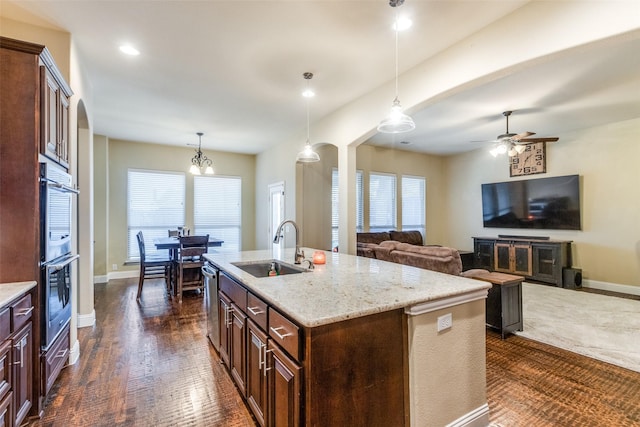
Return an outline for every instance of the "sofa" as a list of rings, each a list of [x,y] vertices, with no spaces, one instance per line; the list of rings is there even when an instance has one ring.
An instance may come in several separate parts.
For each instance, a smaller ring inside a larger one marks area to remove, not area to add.
[[[462,262],[458,251],[454,248],[439,246],[423,246],[395,241],[384,241],[377,245],[371,248],[375,254],[375,258],[382,260],[431,270],[454,275],[461,275],[462,271]]]
[[[357,255],[372,258],[376,258],[374,248],[384,241],[394,241],[416,245],[423,246],[423,238],[421,233],[417,230],[405,231],[392,231],[387,232],[365,232],[357,233]]]

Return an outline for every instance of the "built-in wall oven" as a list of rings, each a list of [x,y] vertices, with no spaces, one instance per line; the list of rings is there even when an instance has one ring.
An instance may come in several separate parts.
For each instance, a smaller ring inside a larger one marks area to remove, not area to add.
[[[72,218],[73,196],[79,192],[72,187],[72,178],[66,171],[56,164],[50,162],[40,163],[40,201],[41,223],[41,320],[41,345],[43,349],[47,349],[71,319],[71,283],[74,263],[80,256],[72,252],[72,235],[73,225]]]

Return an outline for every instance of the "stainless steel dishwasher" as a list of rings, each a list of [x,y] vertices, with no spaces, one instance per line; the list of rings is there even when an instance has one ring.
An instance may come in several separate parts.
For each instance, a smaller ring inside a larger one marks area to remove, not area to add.
[[[206,292],[205,292],[207,316],[207,334],[210,341],[216,350],[219,351],[219,329],[218,306],[217,298],[218,292],[218,270],[211,264],[205,261],[202,271],[204,276]]]

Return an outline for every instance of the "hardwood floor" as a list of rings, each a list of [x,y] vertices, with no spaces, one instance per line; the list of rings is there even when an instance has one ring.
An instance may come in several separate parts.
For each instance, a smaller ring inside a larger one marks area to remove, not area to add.
[[[64,369],[50,395],[42,418],[31,422],[29,426],[255,426],[254,421],[206,337],[203,296],[185,293],[182,306],[166,296],[162,280],[146,281],[141,302],[136,302],[137,283],[135,279],[113,281],[95,287],[97,326],[78,330],[81,352],[80,362]],[[640,426],[640,374],[516,336],[501,340],[498,333],[487,330],[487,396],[492,424],[504,427],[519,426]]]

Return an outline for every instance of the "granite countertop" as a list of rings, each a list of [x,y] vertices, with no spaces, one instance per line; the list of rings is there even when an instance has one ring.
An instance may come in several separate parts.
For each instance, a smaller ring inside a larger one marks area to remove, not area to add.
[[[326,251],[326,264],[317,266],[309,272],[271,277],[257,278],[236,267],[230,263],[277,259],[293,265],[294,249],[287,249],[279,256],[270,250],[248,251],[232,253],[207,253],[204,258],[246,286],[249,290],[286,314],[303,326],[313,327],[432,301],[454,297],[490,288],[490,283],[374,259]],[[309,259],[315,249],[302,248]]]
[[[31,289],[36,286],[37,282],[35,281],[26,281],[24,282],[16,282],[0,283],[0,307],[5,307],[9,303],[18,297]]]

